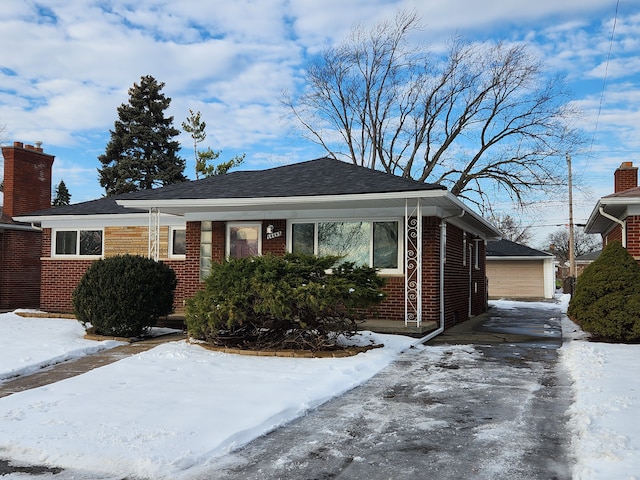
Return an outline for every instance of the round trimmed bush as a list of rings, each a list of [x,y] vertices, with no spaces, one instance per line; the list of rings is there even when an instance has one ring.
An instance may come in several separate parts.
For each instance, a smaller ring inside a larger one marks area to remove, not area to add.
[[[73,305],[76,318],[87,328],[90,323],[93,333],[104,335],[128,337],[140,336],[156,323],[159,317],[170,314],[173,310],[174,293],[177,283],[176,274],[169,266],[145,257],[134,255],[120,255],[96,261],[87,270],[73,293]]]
[[[568,316],[585,331],[591,333],[596,340],[633,343],[640,341],[640,266],[620,243],[616,241],[608,244],[597,260],[587,267],[579,278],[567,312]]]

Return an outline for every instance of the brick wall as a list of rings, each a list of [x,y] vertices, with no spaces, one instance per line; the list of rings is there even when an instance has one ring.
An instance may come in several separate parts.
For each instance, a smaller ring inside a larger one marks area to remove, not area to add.
[[[440,316],[440,303],[439,299],[440,287],[440,230],[440,219],[436,217],[424,217],[422,237],[423,243],[422,248],[423,252],[422,273],[423,286],[422,295],[422,312],[423,321],[428,321],[439,322]]]
[[[474,258],[468,250],[467,264],[463,266],[463,231],[451,225],[447,225],[447,261],[445,267],[445,321],[447,327],[468,319],[469,277],[469,268],[471,268],[472,310],[473,315],[486,311],[486,288],[484,254],[484,242],[474,242],[472,235],[467,235],[467,245],[481,248],[479,269],[475,270]],[[45,229],[43,239],[43,276],[41,298],[42,308],[49,311],[72,311],[71,293],[91,261],[49,259],[51,247],[51,229]],[[439,322],[440,316],[439,292],[440,288],[440,219],[426,216],[423,220],[423,261],[422,265],[423,289],[422,301],[423,321]],[[165,260],[176,272],[178,279],[175,308],[179,312],[184,311],[184,300],[191,297],[204,286],[200,279],[200,252],[201,222],[186,222],[186,249],[185,260]],[[375,313],[377,317],[391,320],[404,321],[405,313],[405,287],[403,275],[388,276],[384,290],[387,296]],[[286,220],[272,220],[263,222],[263,254],[283,255],[286,251]],[[226,222],[212,222],[212,249],[211,260],[220,263],[225,257]],[[268,225],[274,225],[273,231],[283,233],[272,238],[266,238]]]
[[[488,280],[486,274],[486,243],[479,238],[477,242],[475,238],[473,242],[474,254],[476,247],[478,250],[478,267],[476,270],[475,263],[472,272],[472,289],[471,293],[472,297],[472,315],[478,315],[487,311],[488,305]]]
[[[286,252],[286,220],[271,220],[262,222],[262,254],[271,254],[279,256],[283,256]],[[273,232],[270,237],[267,231],[270,225],[273,226]]]
[[[630,255],[632,255],[636,260],[640,260],[640,216],[630,216],[626,218],[627,237],[626,248]]]
[[[0,230],[0,309],[33,308],[39,308],[40,288],[40,269],[41,233],[37,231]]]
[[[470,271],[473,267],[469,246],[474,244],[470,241],[469,234],[467,237],[466,248],[464,244],[464,234],[462,230],[448,223],[446,233],[446,260],[444,277],[445,317],[445,327],[447,328],[468,319],[469,303],[469,279]],[[464,261],[466,255],[466,265]]]
[[[88,267],[92,264],[94,260],[51,258],[51,229],[44,229],[42,236],[42,275],[40,297],[40,308],[46,311],[68,313],[73,311],[72,300],[72,293]],[[197,236],[196,247],[188,240],[187,244],[189,259],[161,259],[176,272],[178,282],[175,294],[174,308],[181,312],[184,308],[184,297],[193,295],[199,286],[199,254],[200,222],[187,224],[187,235],[194,236],[194,228]],[[148,252],[147,227],[105,227],[105,256],[111,256],[128,253],[146,256]],[[161,253],[164,243],[164,253],[166,257],[167,249],[168,227],[163,227],[160,233],[164,232],[164,242],[161,242]],[[129,245],[132,251],[128,252],[115,246],[114,242],[120,240]],[[193,250],[197,250],[197,258],[193,254]],[[190,268],[185,268],[188,262]],[[190,267],[196,264],[195,268]]]
[[[2,147],[2,154],[4,158],[4,202],[0,210],[3,216],[11,217],[51,207],[51,169],[55,156],[45,154],[42,148],[15,142],[12,146]],[[40,295],[40,270],[41,234],[37,231],[7,229],[0,233],[0,309],[38,308]]]

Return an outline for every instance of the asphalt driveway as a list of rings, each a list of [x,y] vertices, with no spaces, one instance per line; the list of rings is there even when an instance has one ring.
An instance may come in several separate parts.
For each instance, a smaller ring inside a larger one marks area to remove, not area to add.
[[[363,385],[325,404],[304,417],[257,440],[217,462],[207,478],[228,479],[367,479],[492,479],[571,479],[565,413],[571,402],[570,384],[557,366],[557,349],[562,343],[559,310],[539,308],[493,308],[487,314],[455,327],[430,342],[427,349],[406,351],[399,360]]]

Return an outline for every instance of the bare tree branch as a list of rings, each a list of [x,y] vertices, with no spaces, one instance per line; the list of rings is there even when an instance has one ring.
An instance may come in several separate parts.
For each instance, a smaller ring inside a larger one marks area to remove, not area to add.
[[[568,126],[578,113],[569,105],[562,78],[548,78],[542,64],[522,45],[493,44],[488,42],[473,45],[457,37],[452,41],[447,55],[443,57],[424,47],[409,45],[408,36],[420,28],[418,13],[403,10],[391,21],[384,22],[369,30],[357,26],[342,45],[326,50],[307,70],[307,89],[299,96],[289,95],[284,101],[310,139],[324,148],[330,156],[351,161],[355,164],[418,180],[444,184],[455,195],[468,199],[482,210],[490,210],[491,199],[486,192],[507,193],[515,203],[522,205],[533,195],[565,182],[566,166],[563,160],[566,152],[574,150],[581,137]]]

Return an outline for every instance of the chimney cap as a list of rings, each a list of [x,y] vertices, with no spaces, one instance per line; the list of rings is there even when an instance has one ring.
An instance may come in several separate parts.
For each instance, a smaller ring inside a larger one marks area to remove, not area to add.
[[[624,161],[626,162],[622,162],[619,168],[622,169],[637,168],[636,166],[635,168],[632,161]]]

